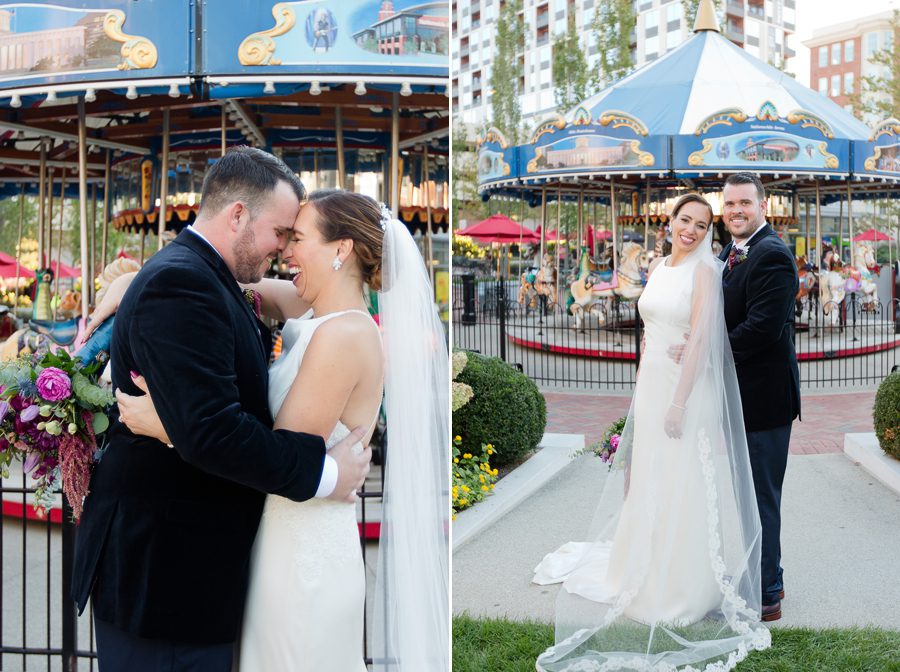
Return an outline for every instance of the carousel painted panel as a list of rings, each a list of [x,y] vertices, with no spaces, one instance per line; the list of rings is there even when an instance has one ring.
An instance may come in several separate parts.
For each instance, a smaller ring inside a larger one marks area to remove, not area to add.
[[[515,147],[511,147],[503,134],[497,128],[491,128],[479,136],[476,142],[477,158],[477,176],[479,185],[512,179],[518,177],[517,158],[517,152]]]
[[[691,135],[682,135],[674,138],[673,154],[676,170],[687,172],[710,170],[732,171],[745,170],[781,173],[799,172],[810,173],[847,172],[849,168],[849,141],[837,139],[826,121],[805,110],[792,110],[782,117],[772,103],[766,102],[752,116],[737,108],[722,110],[706,118]]]
[[[896,179],[900,178],[900,121],[893,119],[889,119],[876,124],[872,133],[867,141],[853,141],[853,166],[855,174],[877,177],[883,177]]]
[[[610,173],[663,171],[668,168],[667,138],[649,136],[645,125],[637,118],[622,112],[606,111],[595,120],[585,108],[579,107],[568,122],[561,115],[549,119],[538,126],[528,143],[519,147],[519,165],[523,167],[522,177],[556,174],[594,172]]]
[[[449,72],[450,7],[448,1],[394,0],[346,0],[340,3],[317,0],[233,4],[204,0],[203,8],[208,39],[203,41],[205,74],[291,74],[304,73],[394,75],[446,77]]]
[[[139,3],[128,0],[83,0],[47,2],[4,2],[0,0],[0,89],[32,87],[78,81],[97,81],[189,75],[192,64],[193,7],[182,0],[144,0]]]

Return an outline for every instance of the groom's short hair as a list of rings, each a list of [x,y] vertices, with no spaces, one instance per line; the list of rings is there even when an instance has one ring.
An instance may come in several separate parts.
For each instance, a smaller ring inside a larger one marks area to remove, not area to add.
[[[756,174],[748,172],[739,172],[729,175],[724,184],[734,186],[744,184],[751,184],[755,186],[760,202],[766,199],[765,189],[760,179]]]
[[[208,216],[215,215],[230,203],[237,201],[245,203],[250,212],[251,217],[255,217],[260,208],[280,181],[286,182],[292,189],[297,198],[302,204],[306,199],[306,190],[299,178],[283,161],[268,152],[248,146],[237,146],[229,150],[208,170],[203,183],[200,205],[200,212]]]

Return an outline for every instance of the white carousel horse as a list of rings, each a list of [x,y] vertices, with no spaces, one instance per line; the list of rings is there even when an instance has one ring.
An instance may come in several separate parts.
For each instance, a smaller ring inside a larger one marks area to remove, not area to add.
[[[546,305],[548,310],[552,310],[556,304],[556,288],[557,284],[556,271],[553,265],[551,254],[545,254],[540,268],[536,271],[531,270],[524,273],[520,276],[521,287],[518,296],[518,304],[536,309],[538,298],[542,296],[546,297]]]
[[[878,302],[877,287],[873,276],[879,273],[880,269],[876,262],[874,252],[870,246],[864,244],[860,244],[855,247],[854,259],[846,287],[847,292],[859,291],[862,295],[860,302],[863,309],[868,312],[875,312]]]
[[[829,318],[832,326],[838,326],[841,309],[841,305],[845,297],[846,277],[840,270],[832,270],[830,271],[822,271],[819,280],[819,298],[825,317]]]
[[[584,312],[591,312],[600,302],[617,297],[630,301],[636,301],[640,296],[647,281],[647,273],[652,255],[640,245],[631,241],[623,244],[619,259],[619,266],[609,283],[595,283],[583,261],[579,277],[569,286],[573,301],[569,309],[575,318],[574,328],[579,331],[584,330]],[[602,312],[597,314],[601,326],[606,322]]]

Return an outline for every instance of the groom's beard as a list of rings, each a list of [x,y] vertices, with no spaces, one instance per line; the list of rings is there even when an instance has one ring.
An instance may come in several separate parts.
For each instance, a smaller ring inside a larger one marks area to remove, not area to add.
[[[239,237],[232,246],[235,260],[235,277],[238,282],[247,284],[259,282],[262,278],[267,267],[268,255],[262,255],[256,247],[255,234],[249,221],[244,227]]]

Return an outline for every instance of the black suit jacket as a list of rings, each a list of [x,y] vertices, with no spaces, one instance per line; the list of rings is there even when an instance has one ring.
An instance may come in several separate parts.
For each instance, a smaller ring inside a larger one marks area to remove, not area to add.
[[[239,629],[247,585],[250,553],[267,491],[300,501],[314,497],[322,471],[326,445],[321,437],[273,429],[267,398],[267,353],[258,322],[223,260],[205,241],[186,230],[171,245],[152,257],[133,281],[116,315],[111,354],[114,386],[130,394],[140,394],[128,375],[133,370],[145,376],[174,450],[153,439],[131,434],[113,413],[108,448],[94,471],[77,535],[72,594],[81,611],[90,594],[96,616],[138,636],[201,644],[233,642]]]
[[[799,372],[793,343],[794,323],[794,307],[799,281],[793,257],[786,246],[766,223],[763,228],[748,243],[747,258],[729,270],[727,260],[732,244],[727,245],[719,258],[726,261],[723,275],[725,317],[740,389],[746,431],[760,431],[788,425],[800,414]]]

